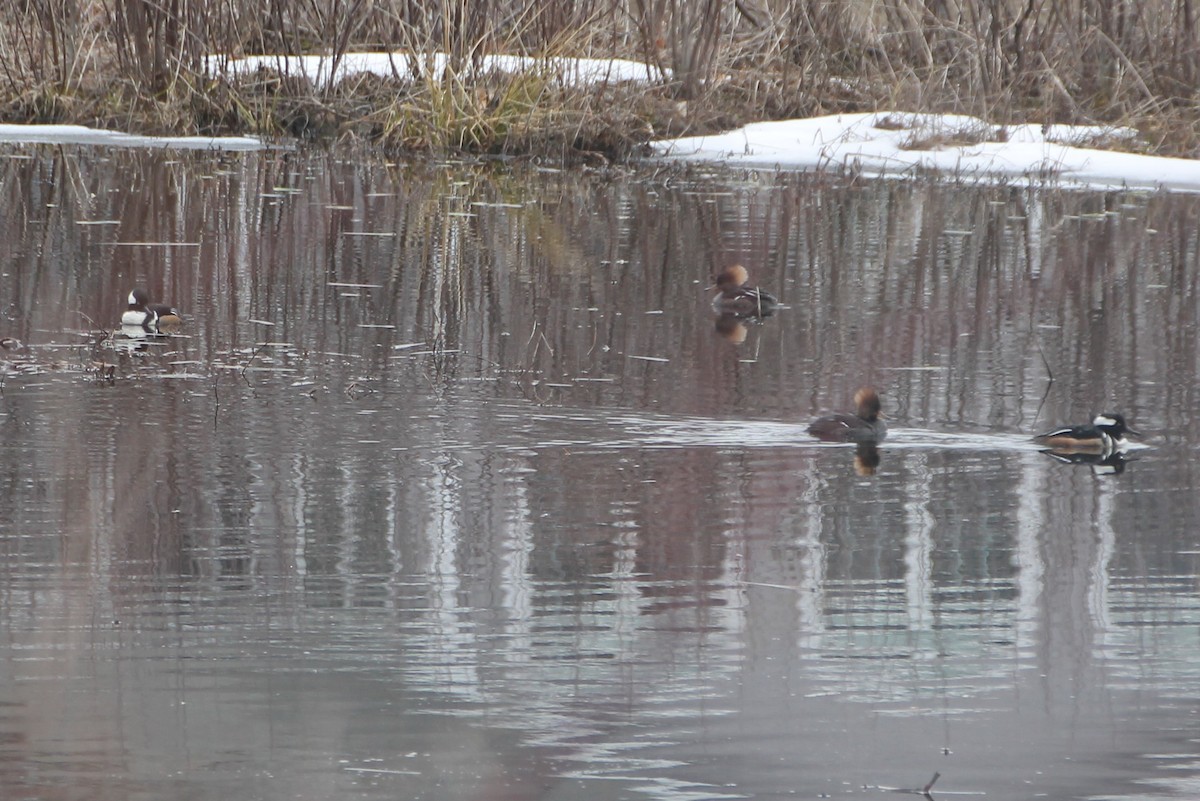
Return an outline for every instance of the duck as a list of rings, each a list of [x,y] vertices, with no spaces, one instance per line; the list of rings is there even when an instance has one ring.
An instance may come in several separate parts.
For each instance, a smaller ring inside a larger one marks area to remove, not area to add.
[[[1130,443],[1126,435],[1141,436],[1140,433],[1130,428],[1121,414],[1106,412],[1096,415],[1090,424],[1064,427],[1036,435],[1033,440],[1053,451],[1075,453],[1109,454],[1125,450]]]
[[[886,437],[886,425],[877,391],[871,387],[862,387],[854,394],[855,414],[837,413],[817,418],[806,428],[809,434],[824,441],[843,442],[879,442]]]
[[[44,369],[18,338],[3,335],[0,339],[0,350],[7,352],[0,359],[0,384],[5,376],[17,374],[29,374],[40,373]]]
[[[121,319],[122,326],[135,327],[151,333],[167,333],[178,329],[182,324],[182,318],[179,311],[168,304],[150,303],[148,294],[143,288],[135,288],[129,294],[127,300],[128,306]]]
[[[779,303],[778,299],[764,290],[748,285],[749,274],[746,268],[740,264],[734,264],[723,269],[715,276],[713,288],[719,290],[713,301],[714,308],[720,313],[741,316],[765,317],[773,314]]]

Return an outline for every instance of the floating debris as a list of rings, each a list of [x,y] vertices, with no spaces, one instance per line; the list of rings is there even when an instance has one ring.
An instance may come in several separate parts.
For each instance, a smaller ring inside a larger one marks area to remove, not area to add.
[[[180,242],[158,241],[119,241],[107,243],[114,246],[131,247],[200,247],[201,242]]]
[[[281,366],[258,366],[219,363],[212,365],[218,369],[235,370],[247,372],[297,372],[297,368]]]

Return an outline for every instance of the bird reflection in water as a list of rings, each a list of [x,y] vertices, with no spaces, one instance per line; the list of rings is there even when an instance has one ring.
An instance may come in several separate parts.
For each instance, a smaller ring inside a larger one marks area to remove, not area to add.
[[[734,345],[743,345],[748,335],[748,328],[744,319],[734,314],[722,314],[717,317],[714,327],[717,334],[727,341]]]
[[[1135,460],[1127,453],[1120,450],[1103,453],[1093,453],[1047,449],[1040,452],[1061,463],[1089,467],[1095,475],[1101,476],[1112,475],[1119,475],[1125,471],[1127,463]]]
[[[110,332],[107,341],[107,346],[118,353],[133,353],[146,350],[150,342],[158,338],[156,333],[148,332],[140,326],[122,325],[121,327]]]
[[[856,474],[863,477],[874,476],[881,460],[876,441],[865,441],[857,444],[854,459],[854,469]]]

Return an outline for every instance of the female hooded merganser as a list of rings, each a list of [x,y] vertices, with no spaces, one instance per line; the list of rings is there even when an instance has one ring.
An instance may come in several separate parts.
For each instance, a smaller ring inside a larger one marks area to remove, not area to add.
[[[876,390],[870,387],[863,387],[856,392],[854,399],[856,410],[855,414],[838,413],[818,418],[811,423],[807,430],[810,435],[826,441],[847,442],[879,442],[886,436],[886,425],[883,419],[880,400]]]
[[[1034,440],[1052,450],[1070,452],[1108,454],[1125,449],[1129,445],[1126,434],[1140,436],[1139,432],[1128,427],[1122,415],[1114,413],[1101,413],[1096,416],[1090,425],[1083,425],[1061,428],[1035,436]]]
[[[178,310],[168,304],[150,303],[148,294],[144,289],[136,288],[129,293],[127,310],[122,315],[121,322],[123,326],[139,327],[148,332],[159,332],[166,333],[178,329],[182,324],[182,319]]]
[[[722,270],[715,278],[715,288],[720,291],[713,301],[713,305],[719,312],[743,316],[752,316],[765,317],[773,313],[779,302],[773,295],[756,287],[746,285],[749,279],[748,271],[741,264],[734,264]]]

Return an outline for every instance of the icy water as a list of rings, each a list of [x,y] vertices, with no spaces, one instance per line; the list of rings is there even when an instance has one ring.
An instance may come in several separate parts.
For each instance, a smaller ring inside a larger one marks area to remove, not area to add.
[[[531,166],[395,165],[363,157],[288,152],[214,155],[4,145],[0,161],[0,334],[22,339],[28,350],[6,352],[0,411],[0,798],[71,800],[491,799],[496,800],[879,798],[931,782],[933,798],[1182,799],[1200,795],[1200,498],[1196,480],[1200,198],[708,171],[563,172]],[[1037,451],[1028,435],[1105,410],[1123,412],[1151,446],[1108,466],[1060,463]],[[808,438],[805,423],[869,383],[880,388],[893,433],[874,456]],[[705,287],[713,269],[740,260],[788,306],[758,326],[716,320]],[[184,310],[182,335],[142,342],[108,337],[134,284]]]

